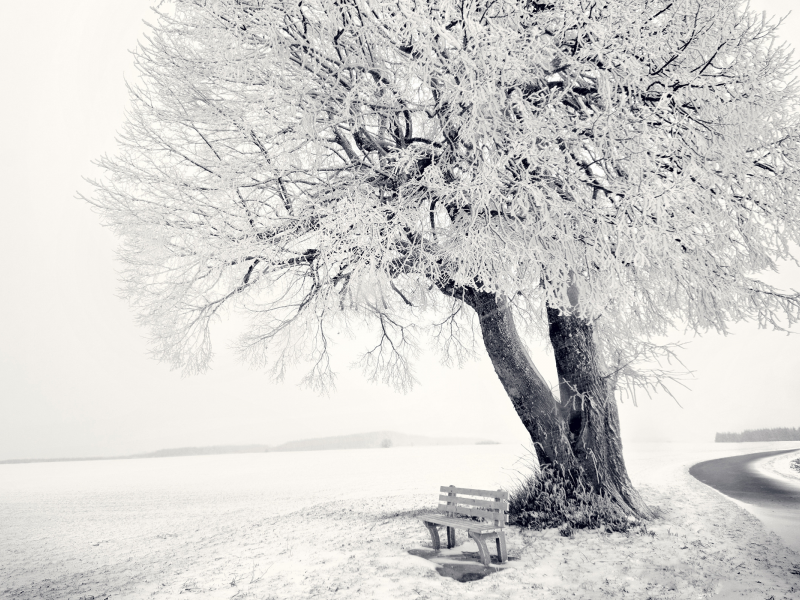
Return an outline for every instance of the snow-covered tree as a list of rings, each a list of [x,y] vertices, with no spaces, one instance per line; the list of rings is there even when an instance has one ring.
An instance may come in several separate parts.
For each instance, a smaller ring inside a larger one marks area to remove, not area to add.
[[[746,318],[778,327],[798,318],[798,299],[755,278],[790,255],[791,244],[800,242],[797,86],[789,51],[775,41],[776,24],[752,13],[737,0],[178,0],[161,14],[135,56],[141,79],[130,87],[132,102],[116,156],[99,161],[107,174],[90,200],[121,237],[126,289],[142,322],[150,327],[157,356],[191,373],[206,369],[211,355],[209,324],[224,305],[240,306],[252,320],[241,346],[245,357],[281,376],[289,363],[310,357],[308,382],[324,386],[332,383],[326,331],[333,323],[367,323],[378,336],[361,361],[368,375],[405,388],[410,384],[409,362],[423,334],[437,340],[445,360],[461,360],[479,341],[533,440],[540,463],[558,463],[633,514],[650,514],[628,479],[622,456],[615,388],[661,381],[636,369],[636,359],[651,359],[658,348],[649,341],[678,323],[700,332]],[[553,345],[560,384],[557,399],[534,365],[518,332],[547,337]]]

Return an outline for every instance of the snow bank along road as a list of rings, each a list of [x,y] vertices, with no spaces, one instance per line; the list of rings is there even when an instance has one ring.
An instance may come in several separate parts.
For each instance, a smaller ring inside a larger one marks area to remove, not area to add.
[[[633,480],[648,503],[660,509],[662,517],[627,535],[583,530],[566,539],[553,530],[538,532],[509,528],[510,567],[478,581],[464,583],[439,575],[435,564],[423,557],[431,542],[426,529],[413,517],[435,506],[439,484],[448,483],[486,489],[510,488],[525,450],[518,445],[401,448],[190,457],[92,462],[0,465],[0,598],[14,600],[50,600],[170,598],[292,600],[318,599],[515,599],[582,600],[618,599],[687,600],[745,598],[752,600],[797,600],[800,596],[800,558],[753,515],[688,474],[690,465],[728,455],[791,449],[792,444],[651,444],[626,446],[626,457]],[[475,544],[462,535],[456,549],[475,553]]]

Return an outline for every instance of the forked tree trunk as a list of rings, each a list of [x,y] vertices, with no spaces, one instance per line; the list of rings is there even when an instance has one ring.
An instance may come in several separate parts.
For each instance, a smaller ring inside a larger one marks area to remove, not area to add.
[[[612,386],[603,376],[590,323],[578,316],[563,314],[548,308],[550,338],[554,346],[560,386],[560,401],[556,399],[529,356],[515,326],[510,306],[495,295],[476,291],[464,299],[478,314],[485,346],[498,376],[520,418],[531,436],[539,463],[561,465],[599,493],[610,496],[626,513],[649,519],[653,513],[644,503],[630,482],[623,459],[618,413]]]

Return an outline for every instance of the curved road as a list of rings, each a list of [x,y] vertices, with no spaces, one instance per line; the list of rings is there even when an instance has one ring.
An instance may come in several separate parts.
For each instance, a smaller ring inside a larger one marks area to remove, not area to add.
[[[800,508],[800,486],[764,475],[752,463],[774,456],[797,451],[799,449],[791,449],[758,453],[729,457],[707,461],[696,464],[689,469],[689,473],[702,482],[737,500],[765,508]]]

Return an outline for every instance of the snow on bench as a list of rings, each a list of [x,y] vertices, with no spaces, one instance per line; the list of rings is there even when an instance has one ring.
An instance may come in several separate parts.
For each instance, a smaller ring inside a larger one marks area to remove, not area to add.
[[[430,532],[434,550],[440,550],[438,526],[445,526],[447,530],[448,548],[455,547],[455,528],[466,529],[469,537],[477,543],[481,562],[486,566],[490,565],[490,556],[486,541],[495,540],[498,558],[501,563],[507,562],[507,552],[504,528],[508,521],[508,492],[501,490],[477,490],[451,486],[440,486],[439,504],[436,513],[422,515],[417,518],[423,522]]]

